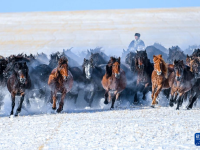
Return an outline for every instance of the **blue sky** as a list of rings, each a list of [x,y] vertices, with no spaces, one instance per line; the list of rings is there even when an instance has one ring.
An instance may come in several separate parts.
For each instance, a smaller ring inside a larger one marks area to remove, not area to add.
[[[84,10],[93,10],[112,9],[125,9],[146,8],[164,8],[185,7],[196,7],[200,6],[200,0],[0,0],[0,12],[21,12],[42,11],[63,11]]]

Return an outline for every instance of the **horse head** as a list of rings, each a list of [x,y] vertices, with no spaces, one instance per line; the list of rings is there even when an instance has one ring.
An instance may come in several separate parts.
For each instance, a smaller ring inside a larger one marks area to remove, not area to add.
[[[144,68],[148,59],[147,55],[146,50],[144,51],[137,51],[135,58],[135,64],[137,69],[140,70],[144,70]]]
[[[167,69],[168,71],[167,66],[165,62],[162,57],[162,55],[156,55],[158,56],[153,55],[154,69],[157,73],[157,75],[161,75],[162,73],[166,76],[164,77],[167,77]]]
[[[58,65],[57,70],[63,78],[64,81],[66,81],[68,77],[69,73],[68,75],[68,59],[66,57],[62,56],[58,61]]]
[[[195,78],[200,78],[200,62],[198,57],[195,57],[194,59],[190,61],[190,71],[194,73],[195,74]]]
[[[134,60],[136,53],[130,52],[126,55],[125,62],[125,63],[129,65],[132,72],[133,70],[134,72],[135,66],[135,60]]]
[[[87,79],[91,79],[94,66],[93,61],[93,60],[91,57],[90,60],[84,58],[84,61],[82,67],[83,67],[83,71],[86,76]]]
[[[20,82],[20,83],[25,84],[28,78],[28,67],[26,63],[27,62],[17,62],[19,63],[15,63],[14,67],[14,71],[17,76],[17,77]]]
[[[112,65],[112,74],[114,74],[116,78],[120,78],[120,56],[117,60],[116,58]]]
[[[184,74],[183,75],[184,71],[185,65],[184,66],[183,60],[180,60],[176,61],[175,59],[174,64],[175,78],[178,82],[179,81],[183,78]]]

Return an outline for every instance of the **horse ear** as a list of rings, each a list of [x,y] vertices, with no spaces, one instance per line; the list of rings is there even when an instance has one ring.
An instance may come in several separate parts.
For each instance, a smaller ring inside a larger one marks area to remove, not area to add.
[[[138,50],[135,51],[138,52]]]
[[[157,56],[161,57],[159,58],[162,58],[162,55],[161,54]]]
[[[84,59],[84,63],[86,61],[85,57]]]
[[[120,64],[120,59],[121,59],[119,56],[118,60],[119,58],[119,62]]]
[[[184,65],[183,59],[182,61],[181,59],[181,64]]]
[[[175,58],[174,63],[175,65],[177,62]]]

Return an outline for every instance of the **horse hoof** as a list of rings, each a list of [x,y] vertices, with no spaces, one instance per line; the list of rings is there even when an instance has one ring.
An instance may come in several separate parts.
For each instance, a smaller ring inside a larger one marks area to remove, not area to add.
[[[142,97],[143,100],[146,100],[146,97]]]
[[[18,111],[16,111],[15,116],[16,118],[18,116],[20,112]]]
[[[155,108],[155,105],[152,104],[151,107],[154,108]]]
[[[104,101],[104,105],[105,103],[107,106],[108,102],[109,101]]]
[[[53,110],[56,110],[56,106],[55,108],[52,107]]]
[[[179,110],[179,108],[176,108],[176,110]]]
[[[188,106],[186,108],[187,110],[191,110],[192,108]]]
[[[171,108],[172,107],[175,105],[172,103],[169,104]]]
[[[115,107],[111,107],[110,110],[113,110],[114,108]]]
[[[64,109],[62,108],[58,108],[57,111],[57,113],[59,113]]]

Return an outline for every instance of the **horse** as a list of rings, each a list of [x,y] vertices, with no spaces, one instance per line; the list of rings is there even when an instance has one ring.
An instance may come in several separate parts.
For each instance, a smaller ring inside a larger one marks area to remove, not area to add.
[[[147,55],[150,60],[150,62],[153,62],[153,55],[157,55],[161,54],[163,58],[163,59],[167,59],[167,54],[162,51],[154,46],[147,46],[146,49]]]
[[[84,57],[84,61],[82,66],[83,68],[83,74],[85,78],[84,87],[85,94],[84,95],[84,99],[88,102],[90,107],[91,107],[94,97],[97,94],[101,95],[100,93],[104,92],[103,91],[103,89],[101,85],[101,80],[104,74],[104,72],[101,68],[94,65],[93,60],[92,58],[88,59],[85,59]]]
[[[57,110],[58,114],[59,113],[63,110],[64,100],[66,95],[71,89],[73,85],[73,77],[71,73],[68,69],[68,61],[66,57],[62,56],[59,60],[58,62],[58,66],[54,69],[53,70],[50,75],[48,81],[48,85],[50,86],[52,95],[53,103],[52,109],[55,110],[56,108],[57,93],[60,92],[61,92],[61,100],[59,104],[59,108]]]
[[[171,88],[170,99],[170,106],[173,107],[174,103],[174,102],[178,104],[177,105],[176,110],[179,110],[179,107],[182,102],[184,95],[187,92],[192,88],[195,83],[195,77],[193,73],[186,67],[183,61],[184,60],[180,60],[176,61],[175,59],[174,64],[174,71],[170,74],[169,79],[169,84]]]
[[[145,100],[146,98],[146,93],[150,90],[151,84],[151,75],[153,71],[153,65],[150,61],[147,56],[146,50],[144,51],[137,51],[137,52],[134,59],[135,63],[135,71],[137,74],[137,81],[136,86],[135,90],[136,88],[134,99],[134,103],[138,103],[137,92],[137,91],[141,91],[143,94],[143,95],[142,99]]]
[[[125,63],[128,65],[129,65],[130,70],[133,72],[135,71],[135,59],[134,59],[136,55],[136,53],[134,52],[130,52],[126,55],[125,59]]]
[[[200,62],[198,57],[196,56],[194,56],[192,60],[191,58],[189,64],[190,67],[190,71],[194,73],[196,81],[194,85],[190,91],[189,103],[188,104],[186,107],[188,109],[192,109],[193,105],[200,96],[200,91],[199,93],[200,87]]]
[[[3,74],[5,69],[6,69],[8,63],[4,57],[0,56],[0,86],[4,86],[2,87],[6,86],[6,81]]]
[[[169,55],[167,59],[169,64],[171,64],[175,61],[173,60],[183,60],[185,63],[186,57],[186,56],[182,50],[181,52],[181,49],[177,46],[171,46],[173,47],[169,48]]]
[[[170,65],[167,65],[162,57],[162,55],[159,55],[155,56],[154,54],[153,59],[154,65],[154,69],[151,76],[152,86],[152,96],[151,94],[152,102],[152,107],[154,107],[158,102],[156,101],[157,97],[163,88],[164,89],[168,89],[170,88],[169,84],[168,77],[173,71],[173,65],[169,64]]]
[[[31,85],[31,81],[28,72],[28,67],[26,63],[27,62],[17,62],[19,63],[15,63],[14,66],[13,70],[14,70],[12,74],[8,79],[7,84],[7,88],[8,90],[11,94],[12,103],[12,107],[10,115],[13,115],[13,111],[15,106],[15,97],[16,95],[20,95],[20,103],[16,111],[15,116],[19,116],[18,115],[21,111],[23,100],[24,102],[24,98],[26,91],[26,90],[30,89]]]
[[[109,103],[112,97],[112,104],[110,109],[113,109],[114,107],[115,100],[117,100],[118,99],[121,92],[125,89],[126,85],[126,79],[125,72],[121,69],[120,68],[120,56],[118,59],[113,57],[111,57],[109,62],[108,63],[106,67],[106,72],[101,82],[103,87],[105,90],[105,99],[104,104],[108,104],[108,101]]]

